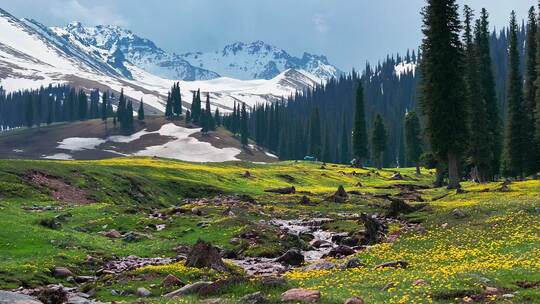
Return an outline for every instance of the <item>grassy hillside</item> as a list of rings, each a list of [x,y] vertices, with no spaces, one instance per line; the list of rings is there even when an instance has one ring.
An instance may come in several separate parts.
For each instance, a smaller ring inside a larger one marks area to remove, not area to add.
[[[510,192],[500,192],[501,183],[478,185],[465,183],[465,193],[427,187],[433,178],[432,171],[416,177],[413,169],[399,169],[405,180],[390,180],[394,170],[367,170],[305,162],[285,162],[266,165],[240,162],[201,164],[150,158],[120,158],[100,161],[53,161],[7,160],[0,162],[0,290],[23,286],[39,286],[56,282],[73,284],[53,277],[50,270],[56,266],[67,266],[79,275],[92,275],[107,261],[130,255],[145,257],[175,257],[181,245],[191,245],[201,238],[225,249],[235,250],[246,256],[276,257],[291,247],[300,246],[295,239],[281,238],[275,228],[263,224],[260,220],[326,217],[334,219],[330,227],[333,231],[354,233],[363,230],[363,225],[355,220],[340,218],[341,213],[386,213],[389,203],[382,194],[398,195],[405,183],[424,188],[417,191],[428,205],[425,209],[405,215],[389,227],[389,233],[395,240],[375,245],[355,255],[367,266],[345,270],[292,270],[285,274],[288,286],[267,288],[254,279],[238,283],[208,297],[218,297],[230,304],[243,295],[262,289],[274,301],[278,301],[280,293],[293,286],[321,290],[323,303],[340,303],[354,295],[362,296],[369,303],[451,303],[461,301],[531,303],[540,301],[540,181],[534,180],[510,183]],[[196,303],[200,298],[188,297],[167,301],[159,296],[176,288],[159,287],[166,274],[174,274],[186,283],[219,278],[219,274],[212,271],[184,267],[182,263],[162,266],[151,266],[117,275],[104,275],[97,282],[84,285],[87,290],[95,289],[97,299],[134,301],[138,298],[132,294],[114,296],[111,290],[134,291],[138,286],[150,289],[155,296],[149,300],[157,303]],[[340,184],[348,191],[357,190],[343,204],[328,199]],[[411,265],[406,269],[384,268],[374,270],[374,265],[393,260],[405,260]],[[103,233],[113,229],[125,234],[132,231],[138,237],[133,241],[107,237]],[[242,232],[258,232],[257,242],[230,242]],[[268,194],[264,189],[291,186],[296,188],[295,195]],[[231,195],[240,195],[232,205],[223,204]],[[406,222],[421,223],[417,229],[406,228]],[[492,295],[485,292],[486,287],[495,287],[498,291]],[[312,203],[299,203],[305,195]],[[157,213],[168,215],[164,218],[150,216]],[[347,260],[328,259],[338,264]]]

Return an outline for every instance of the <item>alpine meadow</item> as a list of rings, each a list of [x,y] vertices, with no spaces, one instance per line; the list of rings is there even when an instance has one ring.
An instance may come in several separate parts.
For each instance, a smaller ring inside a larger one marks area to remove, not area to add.
[[[338,1],[310,0],[167,0],[151,2],[140,0],[0,0],[0,304],[174,304],[178,303],[231,304],[314,303],[328,304],[415,303],[540,303],[540,0],[422,0]]]

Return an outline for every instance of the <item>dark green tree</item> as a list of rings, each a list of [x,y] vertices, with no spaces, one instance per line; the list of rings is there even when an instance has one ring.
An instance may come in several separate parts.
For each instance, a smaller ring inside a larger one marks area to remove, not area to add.
[[[363,85],[361,81],[359,81],[356,93],[355,114],[354,118],[353,139],[353,156],[355,159],[358,166],[362,167],[366,158],[368,157],[368,143],[366,123],[365,119],[364,96]]]
[[[455,189],[460,187],[459,161],[468,143],[468,130],[466,121],[468,116],[463,75],[463,57],[462,44],[460,38],[460,31],[461,27],[457,5],[455,0],[427,0],[427,4],[422,11],[423,19],[422,31],[424,35],[422,47],[421,76],[421,105],[426,118],[426,132],[430,140],[431,148],[440,160],[446,160],[448,165],[449,188]]]
[[[423,152],[423,145],[422,140],[420,120],[415,112],[408,112],[405,117],[405,130],[406,148],[406,152],[407,160],[415,165],[416,169],[416,174],[420,176],[420,158]]]
[[[102,95],[102,102],[101,106],[100,111],[101,118],[104,123],[107,124],[108,110],[108,93],[106,90]]]
[[[518,35],[518,26],[515,13],[512,10],[509,31],[509,57],[507,99],[507,117],[505,147],[505,173],[511,176],[523,176],[525,168],[525,154],[528,138],[526,138],[527,132],[524,130],[526,126],[526,117],[523,96],[523,84],[520,69],[520,59]]]
[[[342,134],[340,156],[340,163],[345,164],[349,163],[350,159],[349,142],[351,135],[349,130],[348,130],[344,119],[343,118]]]
[[[84,120],[87,118],[88,102],[88,98],[86,93],[81,89],[79,92],[79,96],[78,103],[79,107],[78,112],[78,119],[80,120]]]
[[[374,121],[371,142],[372,140],[372,144],[374,160],[379,170],[383,167],[383,154],[386,150],[388,134],[382,118],[378,113]]]
[[[245,147],[247,146],[248,142],[249,135],[248,124],[248,114],[247,112],[245,103],[242,103],[241,116],[241,128],[240,126],[241,132],[241,144]]]
[[[525,70],[524,95],[524,109],[526,120],[523,132],[525,132],[524,136],[528,143],[532,142],[534,143],[535,127],[536,95],[537,64],[537,47],[538,49],[536,38],[538,30],[538,25],[535,8],[532,6],[529,11],[527,27]],[[538,169],[536,155],[537,153],[535,144],[526,144],[524,147],[526,149],[524,157],[524,170],[526,174],[532,174]]]
[[[25,117],[26,125],[29,129],[30,128],[34,125],[34,108],[32,95],[28,94],[26,99],[25,100]]]
[[[320,160],[322,158],[321,125],[319,109],[316,106],[311,115],[310,121],[309,146],[310,155]]]
[[[143,121],[145,120],[144,105],[142,97],[141,100],[139,104],[138,115],[138,119],[139,121]]]
[[[173,116],[173,106],[172,101],[171,94],[169,91],[167,98],[165,108],[165,117],[169,118]]]

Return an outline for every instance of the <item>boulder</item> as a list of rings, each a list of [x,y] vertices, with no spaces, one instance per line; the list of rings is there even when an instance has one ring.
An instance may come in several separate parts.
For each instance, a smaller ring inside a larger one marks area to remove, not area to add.
[[[452,212],[452,216],[457,219],[462,219],[467,217],[467,216],[462,210],[458,209],[454,209]]]
[[[305,259],[303,255],[299,250],[295,249],[290,249],[285,253],[274,261],[293,266],[298,266],[302,264],[303,264]]]
[[[343,303],[346,304],[363,304],[365,303],[363,299],[359,297],[353,297],[348,299]]]
[[[249,170],[248,172],[247,169],[241,176],[245,178],[251,178],[252,176]]]
[[[228,269],[221,258],[219,250],[214,246],[209,243],[205,242],[199,239],[196,244],[192,248],[187,257],[185,264],[185,266],[191,267],[202,268],[210,268],[220,272],[226,272]]]
[[[268,299],[259,291],[251,294],[245,295],[244,297],[240,298],[239,303],[246,304],[263,304],[268,303]]]
[[[115,229],[111,229],[113,230],[110,230],[104,233],[104,236],[110,238],[121,238],[122,236],[122,234],[116,230]]]
[[[282,287],[287,285],[287,283],[286,279],[282,277],[268,276],[263,276],[265,277],[261,277],[260,280],[261,285],[268,287]]]
[[[73,272],[69,269],[65,267],[55,267],[52,272],[53,276],[56,278],[65,278],[74,276]]]
[[[83,283],[91,282],[96,281],[97,278],[94,276],[76,276],[73,278],[75,282],[80,284]]]
[[[126,242],[138,242],[150,238],[148,235],[136,232],[130,231],[123,235],[122,240]]]
[[[185,285],[182,281],[175,276],[171,274],[168,274],[164,279],[161,284],[161,286],[166,287],[181,286]]]
[[[135,294],[139,297],[148,297],[152,295],[151,291],[143,287],[138,287]]]
[[[173,298],[184,295],[194,294],[198,293],[201,289],[206,288],[211,285],[212,285],[212,282],[206,281],[202,281],[186,285],[183,287],[177,290],[164,295],[165,298]]]
[[[386,268],[390,267],[397,268],[407,268],[409,265],[409,263],[405,261],[397,260],[399,261],[393,261],[387,262],[380,264],[375,267],[376,269],[381,268]]]
[[[356,251],[350,247],[348,246],[342,245],[340,245],[336,247],[331,249],[329,253],[325,256],[334,257],[343,257],[351,255],[355,253]]]
[[[354,237],[344,237],[340,242],[341,246],[342,245],[353,247],[358,245],[360,241],[360,240]]]
[[[331,243],[327,241],[324,241],[319,239],[315,239],[311,241],[310,244],[312,247],[317,248],[330,247],[331,245]]]
[[[191,209],[191,213],[194,215],[198,216],[202,216],[203,214],[202,210],[199,208],[195,207]]]
[[[263,190],[266,192],[270,193],[285,194],[292,194],[296,193],[296,190],[294,186],[292,186],[290,187],[277,188]]]
[[[350,259],[343,265],[344,270],[345,269],[349,269],[354,268],[365,267],[366,265],[361,262],[359,258],[354,257]]]
[[[312,303],[319,302],[321,298],[321,293],[317,290],[310,290],[298,288],[288,290],[281,295],[281,302],[297,302]]]
[[[15,292],[5,291],[0,290],[0,304],[43,304],[42,302],[30,296],[16,293]]]

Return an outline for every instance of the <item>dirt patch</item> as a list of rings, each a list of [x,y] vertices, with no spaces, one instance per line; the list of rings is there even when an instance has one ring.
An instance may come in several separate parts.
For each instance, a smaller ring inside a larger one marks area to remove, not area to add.
[[[67,183],[63,180],[57,177],[52,176],[38,171],[32,171],[25,174],[24,178],[30,183],[39,187],[47,190],[55,200],[67,203],[88,204],[93,202],[88,196],[88,194],[84,190],[71,185]]]

